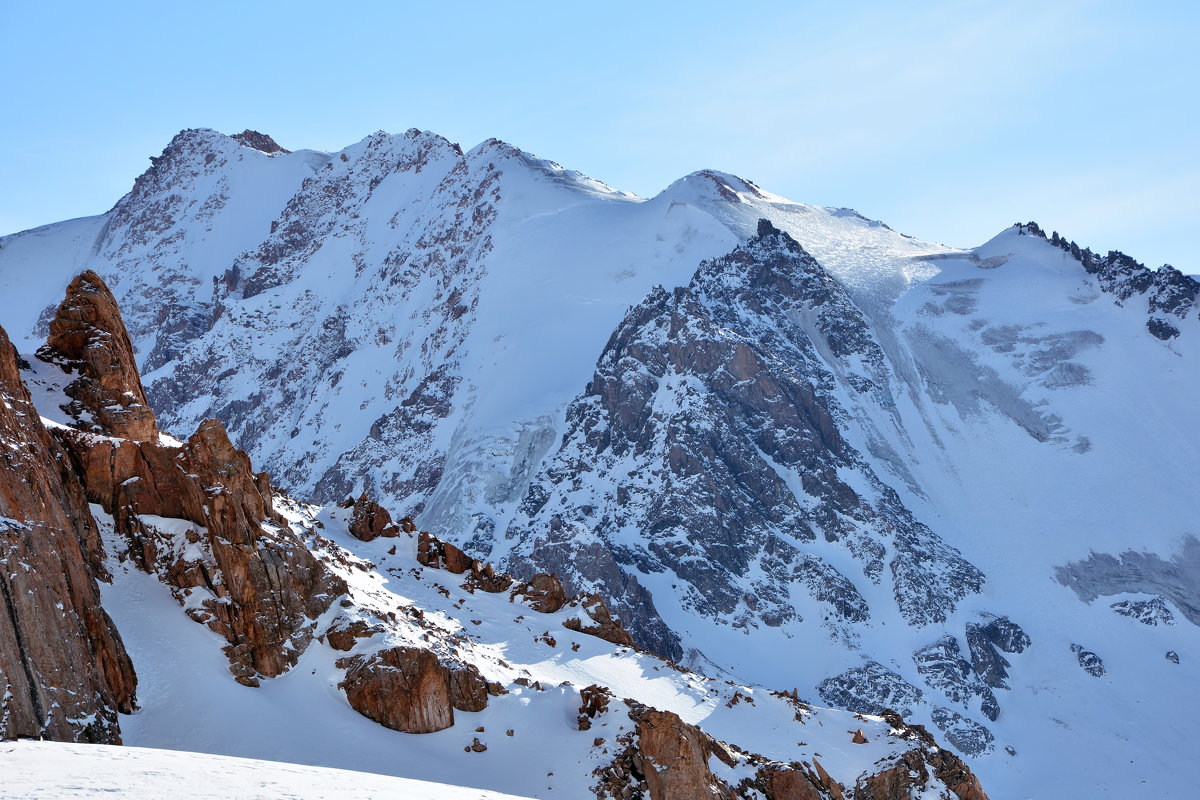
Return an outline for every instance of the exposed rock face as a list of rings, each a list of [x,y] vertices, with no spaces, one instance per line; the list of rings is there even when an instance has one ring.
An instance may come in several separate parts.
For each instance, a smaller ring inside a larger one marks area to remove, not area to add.
[[[540,613],[554,613],[566,605],[569,599],[561,580],[555,575],[544,573],[534,574],[528,581],[521,582],[512,592],[512,598],[523,597],[529,606]]]
[[[606,712],[612,699],[612,695],[607,688],[593,684],[580,690],[581,702],[577,719],[578,730],[590,730],[593,719]]]
[[[623,626],[619,620],[614,618],[603,598],[595,594],[588,594],[579,598],[579,602],[588,619],[595,624],[589,624],[579,617],[566,620],[563,624],[567,628],[600,638],[615,644],[633,647],[634,643],[633,637]]]
[[[841,793],[835,794],[827,788],[824,792],[821,787],[806,770],[786,767],[779,765],[770,765],[760,770],[758,778],[763,794],[770,800],[826,800],[831,797],[839,797]]]
[[[74,401],[65,410],[77,419],[80,429],[138,441],[156,441],[158,434],[155,416],[146,400],[129,337],[115,300],[104,281],[95,272],[86,271],[73,280],[50,325],[50,335],[46,346],[39,351],[39,357],[57,364],[69,372],[79,372],[80,376],[66,387],[65,392]]]
[[[452,544],[444,542],[428,533],[423,531],[419,533],[418,542],[417,558],[418,562],[425,566],[437,569],[442,569],[460,575],[470,569],[474,560],[458,547]]]
[[[348,669],[345,678],[338,686],[344,690],[351,705],[363,715],[389,728],[411,733],[428,733],[448,728],[454,724],[454,709],[465,711],[481,711],[487,704],[487,685],[474,667],[465,665],[451,669],[443,666],[432,651],[417,648],[393,647],[368,656],[360,656],[340,661],[339,666]]]
[[[923,694],[920,690],[903,680],[901,676],[876,662],[868,662],[862,666],[848,670],[821,683],[818,688],[821,697],[831,705],[858,713],[879,714],[886,708],[900,709],[902,713],[910,713],[914,705],[922,700]]]
[[[1138,600],[1118,601],[1110,606],[1116,613],[1129,617],[1149,626],[1168,625],[1175,625],[1174,616],[1169,607],[1158,596],[1147,600]]]
[[[954,711],[937,706],[932,712],[932,720],[942,732],[949,744],[968,756],[977,756],[988,752],[993,748],[994,736],[991,731],[984,726]]]
[[[1071,644],[1071,652],[1076,656],[1079,666],[1090,675],[1094,677],[1103,677],[1106,673],[1106,668],[1100,656],[1078,644]]]
[[[1070,563],[1056,568],[1056,580],[1071,588],[1081,600],[1089,602],[1099,597],[1124,593],[1141,593],[1158,596],[1172,604],[1191,624],[1200,625],[1200,581],[1195,576],[1200,575],[1200,539],[1191,535],[1184,537],[1178,553],[1167,559],[1157,553],[1126,551],[1118,557],[1105,553],[1093,553],[1085,560]]]
[[[350,533],[362,541],[372,541],[380,536],[387,537],[397,537],[400,532],[399,526],[393,524],[390,513],[363,493],[353,504],[352,518],[349,527]]]
[[[914,517],[842,434],[839,421],[847,418],[837,393],[873,396],[887,390],[883,353],[849,295],[795,241],[763,220],[758,235],[727,256],[702,263],[688,287],[655,291],[629,312],[608,343],[585,394],[569,407],[563,446],[533,482],[508,532],[515,554],[508,566],[519,575],[539,570],[559,573],[570,591],[602,590],[641,646],[675,659],[682,655],[677,637],[664,625],[636,573],[671,573],[685,610],[743,628],[799,623],[796,594],[811,596],[828,609],[829,625],[840,628],[868,619],[871,610],[852,580],[819,555],[823,549],[848,554],[872,583],[887,582],[903,617],[914,626],[944,621],[960,599],[982,586],[983,574]],[[825,358],[838,358],[837,376]]]
[[[1167,341],[1181,335],[1177,323],[1195,310],[1200,293],[1200,282],[1167,264],[1156,270],[1152,270],[1121,251],[1111,251],[1103,257],[1062,237],[1056,231],[1049,238],[1035,222],[1017,226],[1022,232],[1041,237],[1069,254],[1081,263],[1086,271],[1096,276],[1103,291],[1112,295],[1122,304],[1134,298],[1144,298],[1149,317],[1146,322],[1147,330],[1157,338]]]
[[[135,707],[136,675],[116,629],[101,606],[96,577],[107,577],[101,566],[99,536],[79,483],[63,466],[63,452],[43,428],[19,373],[17,356],[4,330],[0,328],[0,607],[0,739],[24,737],[104,743],[121,743],[117,712],[130,713]]]
[[[372,625],[361,619],[350,620],[344,617],[338,617],[323,635],[327,644],[335,650],[346,652],[352,650],[360,639],[367,639],[377,633],[383,633],[384,627],[377,625]]]
[[[918,797],[938,783],[944,784],[959,800],[988,800],[975,776],[960,758],[938,746],[932,737],[922,726],[905,724],[901,717],[892,711],[885,711],[884,717],[900,735],[913,740],[917,747],[897,758],[893,763],[874,775],[861,778],[856,785],[853,796],[855,800],[887,800]]]
[[[957,638],[946,635],[914,653],[913,657],[918,670],[928,685],[941,690],[951,701],[968,705],[974,697],[979,697],[981,712],[993,721],[998,718],[1000,710],[994,694],[973,669],[972,664],[964,659]]]
[[[707,763],[714,751],[713,739],[699,729],[685,723],[674,713],[648,709],[636,715],[638,740],[646,782],[651,800],[673,800],[677,798],[711,798],[715,800],[728,800],[734,797],[733,789],[712,774]]]
[[[918,797],[957,798],[961,800],[987,800],[976,778],[958,756],[941,748],[923,727],[906,725],[896,712],[884,711],[886,726],[875,734],[897,745],[891,755],[857,776],[846,776],[854,781],[852,791],[830,775],[818,758],[783,764],[717,740],[699,728],[683,722],[677,715],[625,700],[634,728],[616,738],[624,747],[608,765],[594,771],[600,781],[593,789],[598,797],[679,800],[695,798],[790,800],[911,800]],[[587,687],[579,717],[583,731],[608,710],[608,693],[598,687]],[[709,760],[714,757],[744,776],[734,787],[713,773]],[[859,730],[849,732],[853,743],[866,744],[872,739]]]
[[[239,134],[232,135],[231,138],[246,146],[268,154],[281,153],[288,153],[291,151],[286,150],[279,145],[268,135],[248,129]]]
[[[198,591],[200,602],[192,602],[190,614],[226,638],[232,673],[242,682],[255,686],[259,676],[277,676],[292,666],[313,636],[313,622],[345,588],[317,561],[271,507],[270,486],[265,474],[255,475],[245,454],[233,447],[219,422],[209,419],[181,448],[115,439],[98,439],[70,431],[57,432],[85,480],[88,497],[113,516],[118,531],[128,537],[132,554],[142,568],[158,574],[182,602]],[[192,523],[173,527],[145,519],[147,515]]]
[[[1031,641],[1027,634],[1018,625],[1007,618],[996,616],[983,623],[969,623],[966,627],[966,638],[970,652],[973,670],[990,687],[1004,689],[1008,688],[1007,682],[1009,663],[998,651],[1009,653],[1020,653],[1030,646]]]
[[[425,566],[436,569],[443,569],[456,574],[468,573],[465,585],[492,593],[505,592],[515,581],[509,574],[496,572],[493,566],[472,558],[457,546],[443,541],[425,531],[420,531],[418,535],[417,552],[417,561]]]
[[[38,355],[46,360],[79,368],[81,376],[68,386],[66,392],[131,411],[94,410],[88,432],[54,429],[83,482],[88,500],[100,504],[113,518],[118,532],[127,536],[133,556],[143,569],[158,574],[183,603],[197,591],[200,596],[189,603],[189,614],[226,638],[232,671],[239,681],[255,686],[259,676],[278,676],[292,665],[312,638],[313,622],[345,588],[309,552],[272,507],[270,483],[265,473],[255,474],[246,454],[233,446],[220,422],[207,419],[182,447],[159,443],[154,413],[147,407],[123,323],[109,290],[90,272],[73,281],[58,316],[51,323],[51,339]],[[120,398],[130,399],[130,406],[120,406]]]

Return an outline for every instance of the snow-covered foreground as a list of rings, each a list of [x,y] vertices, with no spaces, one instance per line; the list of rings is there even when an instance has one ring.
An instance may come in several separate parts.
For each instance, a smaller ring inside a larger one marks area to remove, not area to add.
[[[211,800],[330,800],[351,797],[361,800],[402,798],[412,800],[516,800],[514,795],[379,775],[258,760],[146,748],[25,741],[0,743],[0,798],[7,800],[67,800],[97,796],[189,800],[202,796]]]

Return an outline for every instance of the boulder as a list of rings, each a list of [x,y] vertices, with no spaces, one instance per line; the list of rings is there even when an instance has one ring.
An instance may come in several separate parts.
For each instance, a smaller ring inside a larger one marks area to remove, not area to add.
[[[714,751],[712,739],[697,727],[684,723],[675,713],[646,708],[636,715],[638,748],[640,752],[645,779],[651,800],[677,800],[683,798],[691,799],[732,800],[735,796],[732,789],[723,781],[713,775],[708,765],[708,758]]]
[[[400,532],[400,527],[394,524],[389,512],[377,503],[369,499],[365,492],[353,503],[353,510],[351,520],[349,524],[349,532],[358,539],[369,542],[379,537],[398,537]]]
[[[391,729],[412,733],[429,733],[451,727],[454,721],[453,708],[450,701],[450,685],[447,672],[432,652],[416,648],[394,647],[377,653],[370,657],[339,661],[339,666],[349,666],[344,680],[339,685],[345,692],[350,705],[361,714]]]
[[[537,573],[528,580],[517,585],[510,594],[510,599],[522,598],[532,609],[541,613],[553,613],[565,606],[569,599],[562,582],[557,575],[544,573]]]
[[[462,665],[451,668],[444,666],[432,651],[409,647],[393,647],[372,654],[339,660],[338,666],[347,670],[344,680],[339,684],[353,708],[365,716],[389,728],[411,733],[429,733],[454,725],[454,711],[481,711],[487,706],[488,684],[472,665]]]
[[[617,645],[634,647],[634,641],[630,633],[622,626],[621,622],[613,617],[604,599],[596,594],[582,595],[579,602],[588,617],[594,624],[588,625],[578,618],[572,618],[564,621],[564,627],[603,639]]]

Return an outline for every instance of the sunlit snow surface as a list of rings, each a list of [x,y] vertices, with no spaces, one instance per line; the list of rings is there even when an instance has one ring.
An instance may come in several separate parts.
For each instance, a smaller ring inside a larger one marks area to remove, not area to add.
[[[214,800],[332,800],[349,797],[364,800],[517,800],[513,795],[401,778],[284,763],[146,748],[25,741],[0,743],[0,798],[7,800],[74,800],[96,796],[189,800],[200,796]]]

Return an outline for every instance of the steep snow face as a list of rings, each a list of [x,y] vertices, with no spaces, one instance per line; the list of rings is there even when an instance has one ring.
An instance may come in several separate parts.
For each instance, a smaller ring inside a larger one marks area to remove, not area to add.
[[[836,209],[797,203],[766,191],[743,178],[712,170],[702,170],[676,181],[656,198],[701,209],[717,219],[743,241],[754,235],[760,218],[770,219],[776,227],[790,235],[845,287],[860,307],[869,312],[887,306],[909,286],[935,273],[919,256],[958,252],[944,246],[921,241],[894,231],[881,222],[868,219],[849,208]]]
[[[182,344],[207,330],[215,312],[212,301],[214,282],[242,251],[259,243],[300,183],[329,157],[310,151],[268,154],[211,130],[199,129],[180,132],[135,183],[133,189],[104,215],[60,223],[0,239],[1,279],[6,295],[6,320],[21,351],[32,351],[45,337],[44,326],[53,310],[54,299],[74,276],[87,267],[96,270],[109,282],[122,305],[144,366],[158,366],[176,356]]]

